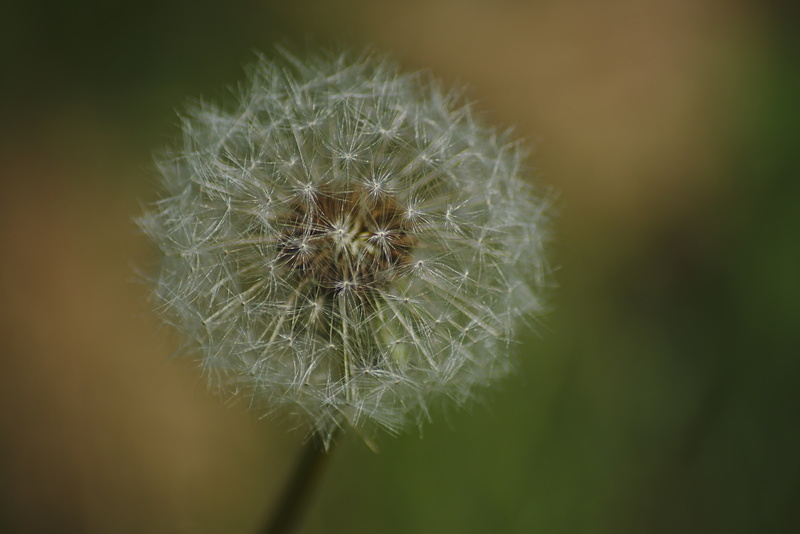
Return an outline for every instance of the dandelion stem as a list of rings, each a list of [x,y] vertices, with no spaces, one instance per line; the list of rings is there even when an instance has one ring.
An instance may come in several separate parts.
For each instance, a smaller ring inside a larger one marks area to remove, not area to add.
[[[321,478],[329,459],[334,441],[330,440],[328,449],[325,448],[322,436],[316,432],[304,445],[294,471],[289,479],[272,517],[263,530],[261,534],[289,534],[296,531],[301,524],[310,503],[313,493]]]

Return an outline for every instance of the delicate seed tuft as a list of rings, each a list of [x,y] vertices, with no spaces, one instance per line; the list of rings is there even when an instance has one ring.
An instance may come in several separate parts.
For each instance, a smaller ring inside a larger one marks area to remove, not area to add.
[[[544,254],[549,202],[526,181],[522,147],[474,118],[470,104],[421,75],[401,74],[390,61],[369,54],[323,54],[304,61],[287,54],[282,64],[262,59],[251,69],[237,106],[229,110],[204,103],[194,106],[183,120],[183,143],[158,161],[166,193],[138,222],[163,253],[154,293],[167,319],[178,326],[201,353],[203,368],[214,383],[227,392],[250,394],[253,403],[269,410],[282,407],[308,418],[313,429],[328,440],[334,429],[346,423],[363,428],[376,424],[397,432],[410,419],[424,419],[433,400],[448,397],[460,403],[510,369],[510,346],[518,319],[541,311],[540,295],[546,283]]]

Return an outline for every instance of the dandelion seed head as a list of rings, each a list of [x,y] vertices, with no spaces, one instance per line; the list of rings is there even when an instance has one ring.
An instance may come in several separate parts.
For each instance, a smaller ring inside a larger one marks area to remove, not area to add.
[[[304,61],[287,54],[280,63],[261,58],[250,70],[234,107],[196,104],[182,120],[183,141],[158,161],[165,193],[138,222],[163,253],[153,292],[166,318],[183,332],[200,356],[205,374],[224,392],[249,395],[254,404],[267,410],[282,409],[302,416],[326,439],[339,426],[382,427],[396,433],[409,422],[426,418],[431,404],[444,397],[465,403],[477,387],[489,384],[510,370],[511,344],[519,320],[542,312],[541,294],[547,282],[544,246],[548,238],[548,196],[539,194],[528,180],[521,144],[482,124],[467,101],[420,74],[402,74],[393,63],[370,52],[359,54],[322,54]]]

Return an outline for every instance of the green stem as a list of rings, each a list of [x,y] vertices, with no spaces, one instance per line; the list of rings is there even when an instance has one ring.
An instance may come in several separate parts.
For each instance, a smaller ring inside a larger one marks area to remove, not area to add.
[[[288,482],[270,521],[262,531],[263,534],[289,534],[295,531],[301,525],[311,500],[314,490],[319,483],[331,453],[330,449],[326,450],[322,439],[316,432],[304,445],[295,469]],[[329,444],[333,445],[332,439]]]

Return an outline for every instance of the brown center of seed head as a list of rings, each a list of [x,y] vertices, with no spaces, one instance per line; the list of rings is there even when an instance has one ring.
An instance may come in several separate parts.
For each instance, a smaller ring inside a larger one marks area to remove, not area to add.
[[[369,298],[375,291],[386,287],[406,272],[416,240],[413,234],[413,225],[409,219],[407,210],[392,196],[382,194],[376,195],[364,189],[342,184],[331,184],[320,187],[311,193],[305,193],[292,202],[282,220],[284,227],[278,247],[279,258],[284,266],[298,275],[302,282],[316,286],[326,297],[354,295],[358,298]]]

